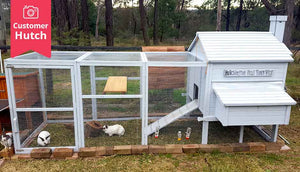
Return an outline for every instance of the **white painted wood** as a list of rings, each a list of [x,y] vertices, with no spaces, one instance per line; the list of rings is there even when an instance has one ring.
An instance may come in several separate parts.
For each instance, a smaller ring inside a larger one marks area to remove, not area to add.
[[[189,103],[172,112],[169,114],[154,122],[149,125],[148,124],[147,134],[149,135],[155,132],[155,131],[157,127],[160,129],[175,121],[177,119],[189,113],[198,108],[198,103],[197,99]]]
[[[39,78],[40,94],[42,103],[42,107],[45,108],[46,108],[46,101],[45,94],[44,79],[43,70],[41,69],[39,69]],[[47,121],[48,117],[47,119],[47,112],[43,112],[43,115],[44,121]]]
[[[142,98],[142,95],[82,95],[82,98],[90,98],[94,99],[93,98],[103,99],[107,98],[105,99],[118,98],[128,98],[126,99],[133,98]]]
[[[95,80],[100,81],[104,81],[108,79],[108,77],[95,77]],[[142,78],[138,77],[127,77],[127,80],[139,80]]]
[[[72,111],[75,109],[72,107],[61,107],[57,108],[15,108],[16,112],[39,112],[54,111]]]
[[[270,24],[269,31],[275,36],[276,36],[277,39],[281,42],[283,41],[285,26],[285,24],[287,20],[287,16],[270,16]]]
[[[272,142],[276,142],[277,140],[278,133],[279,125],[273,125],[272,127],[271,140]]]
[[[244,126],[240,126],[240,132],[239,143],[243,143],[244,131]]]
[[[201,144],[207,144],[208,142],[208,136],[209,130],[208,132],[209,128],[209,122],[207,121],[203,121],[202,128],[202,139]]]
[[[18,118],[16,110],[15,111],[16,106],[16,102],[14,89],[13,76],[12,70],[10,67],[9,69],[6,63],[5,65],[5,69],[6,73],[5,73],[7,88],[8,98],[10,114],[10,118],[12,127],[13,139],[15,151],[21,148],[20,138],[19,127]]]
[[[278,41],[276,37],[270,32],[197,32],[196,37],[189,48],[188,51],[195,53],[198,49],[199,45],[202,50],[203,48],[203,53],[208,61],[213,63],[216,62],[228,63],[229,62],[243,62],[241,61],[250,62],[263,62],[261,61],[270,62],[289,62],[293,61],[291,56],[292,54],[285,45]]]
[[[90,79],[91,89],[91,93],[92,95],[96,95],[96,84],[95,79],[96,81],[95,70],[95,66],[90,66]],[[92,117],[95,121],[97,118],[97,100],[96,98],[92,98]]]
[[[224,84],[220,83],[216,83],[213,85],[213,89],[216,95],[223,105],[228,106],[268,106],[291,105],[295,105],[296,103],[287,93],[283,91],[279,83],[228,83]]]

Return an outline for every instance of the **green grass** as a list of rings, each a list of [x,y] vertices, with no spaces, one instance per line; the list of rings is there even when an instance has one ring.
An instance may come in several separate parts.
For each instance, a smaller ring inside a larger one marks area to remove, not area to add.
[[[156,144],[160,145],[169,144],[201,144],[201,139],[202,125],[195,119],[183,119],[175,121],[175,122],[160,130],[159,138],[154,138],[154,135],[150,135],[148,138],[149,144]],[[85,143],[87,147],[100,146],[123,145],[135,145],[141,143],[141,120],[130,120],[128,121],[105,121],[101,122],[102,125],[106,125],[121,124],[125,128],[125,132],[124,136],[114,136],[110,137],[102,131],[100,130],[97,137],[85,137]],[[74,128],[69,125],[61,124],[48,124],[44,130],[51,132],[51,142],[48,146],[52,147],[59,146],[74,146]],[[228,143],[233,143],[238,142],[239,132],[239,127],[224,127],[218,122],[211,122],[210,127],[209,144]],[[244,142],[251,142],[264,141],[259,135],[250,128],[246,127],[245,129]],[[185,132],[188,126],[192,128],[192,133],[190,139],[188,140],[185,139]],[[180,141],[177,140],[177,134],[178,130],[182,132],[182,140]],[[30,147],[34,147],[37,146],[36,137],[31,144]]]

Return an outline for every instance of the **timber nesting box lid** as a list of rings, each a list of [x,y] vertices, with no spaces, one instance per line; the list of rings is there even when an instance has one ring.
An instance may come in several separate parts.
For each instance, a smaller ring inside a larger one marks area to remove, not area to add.
[[[193,41],[188,50],[189,51],[194,51],[202,56],[206,61],[214,63],[229,62],[293,62],[292,54],[286,46],[282,43],[270,32],[197,32],[195,37]]]

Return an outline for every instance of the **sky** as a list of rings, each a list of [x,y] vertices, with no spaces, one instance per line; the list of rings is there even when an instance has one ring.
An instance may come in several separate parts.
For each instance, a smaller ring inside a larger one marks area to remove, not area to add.
[[[205,0],[191,0],[190,7],[189,8],[196,6],[201,6],[202,4]],[[138,6],[138,0],[133,0],[134,1],[131,0],[130,2],[129,0],[128,6],[132,6],[132,2],[134,3],[134,6]],[[118,7],[120,5],[118,4],[114,4],[114,7]],[[118,0],[113,0],[113,2],[116,1]]]
[[[201,6],[201,4],[206,0],[192,0],[191,2],[191,6]]]

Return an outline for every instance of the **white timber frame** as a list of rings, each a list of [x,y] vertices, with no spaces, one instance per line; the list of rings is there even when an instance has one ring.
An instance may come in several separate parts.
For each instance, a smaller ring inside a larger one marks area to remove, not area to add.
[[[72,60],[41,59],[32,57],[39,57],[40,55],[36,53],[31,53],[19,56],[13,59],[9,59],[5,60],[5,67],[7,84],[9,105],[11,116],[13,136],[15,148],[17,154],[29,154],[33,148],[26,147],[35,136],[46,127],[47,124],[56,123],[74,123],[75,142],[75,146],[64,146],[62,147],[72,148],[77,152],[81,147],[85,147],[84,132],[84,122],[91,121],[109,121],[140,119],[142,120],[142,130],[141,145],[148,145],[148,133],[147,131],[149,119],[159,119],[162,117],[152,117],[148,118],[148,70],[150,66],[165,67],[206,67],[207,64],[200,61],[186,61],[182,62],[176,61],[149,61],[145,52],[116,52],[127,55],[134,53],[139,54],[140,58],[139,61],[121,61],[115,61],[85,60],[94,53],[99,53],[97,52],[65,52],[53,51],[51,55],[77,55],[78,57]],[[95,69],[97,66],[106,67],[117,66],[132,67],[132,66],[140,68],[140,77],[128,77],[128,80],[140,80],[140,94],[115,94],[113,95],[97,94],[96,85],[96,81],[104,81],[108,79],[105,77],[97,77]],[[65,69],[70,70],[72,89],[73,107],[47,107],[46,102],[43,69]],[[12,68],[37,69],[39,72],[39,82],[42,107],[38,108],[17,108],[16,103],[16,99],[14,91],[13,76]],[[112,118],[99,119],[97,116],[97,99],[113,99],[118,98],[130,99],[133,98],[140,99],[140,117]],[[25,140],[21,144],[17,112],[43,112],[43,121]],[[81,67],[89,67],[90,71],[91,94],[87,95],[82,93],[81,71]],[[73,111],[73,120],[48,120],[47,116],[47,112],[63,112],[66,111]],[[83,114],[83,99],[92,99],[92,119],[84,119]],[[177,52],[180,54],[192,55],[188,52]],[[100,52],[105,54],[116,53],[114,52]],[[50,147],[51,149],[55,149],[57,147]],[[177,53],[172,52],[172,54],[177,54]]]
[[[196,37],[187,52],[79,52],[58,52],[53,51],[51,55],[64,56],[70,56],[72,59],[57,58],[48,59],[36,53],[31,53],[19,56],[13,59],[9,59],[5,60],[6,80],[14,143],[17,154],[27,154],[34,148],[27,148],[26,144],[49,123],[74,123],[75,145],[68,146],[76,151],[85,146],[84,127],[84,122],[91,121],[109,121],[140,119],[142,120],[141,145],[148,145],[148,137],[153,131],[153,126],[160,126],[160,122],[149,124],[148,112],[148,75],[149,67],[184,67],[189,69],[193,68],[200,68],[200,74],[194,77],[200,79],[199,91],[198,99],[189,95],[190,89],[189,84],[194,84],[195,78],[190,76],[191,71],[189,70],[187,76],[186,98],[187,104],[180,108],[163,117],[155,117],[159,120],[169,119],[162,126],[166,126],[175,119],[189,114],[191,109],[199,109],[204,116],[197,119],[203,122],[202,129],[202,144],[207,144],[208,140],[209,124],[210,121],[220,121],[215,114],[216,107],[212,106],[215,100],[215,93],[212,86],[217,83],[229,84],[233,82],[238,83],[245,83],[249,80],[238,79],[232,80],[223,77],[222,72],[215,72],[219,64],[228,65],[229,69],[235,69],[235,65],[243,65],[250,69],[256,66],[252,64],[261,63],[266,64],[270,63],[277,64],[283,64],[278,67],[284,71],[281,78],[267,79],[252,78],[251,83],[262,82],[282,82],[281,89],[283,90],[288,62],[292,61],[289,50],[282,44],[279,44],[277,39],[270,33],[236,33],[230,32],[220,38],[214,31],[205,33],[197,33]],[[97,77],[96,67],[116,67],[139,67],[140,71],[140,77],[129,77],[128,80],[139,80],[140,84],[139,94],[97,94],[96,85],[96,81],[106,81],[106,77]],[[43,106],[39,108],[17,108],[13,79],[12,68],[19,68],[38,69],[39,73],[41,101]],[[70,70],[72,89],[72,95],[73,107],[47,107],[43,74],[43,69],[65,69]],[[97,99],[140,99],[140,117],[113,118],[109,118],[102,119],[97,117]],[[21,143],[20,138],[18,119],[17,112],[43,112],[44,120],[40,126],[36,128],[26,140]],[[52,111],[69,111],[73,112],[73,120],[47,120],[47,113]],[[83,94],[81,72],[82,67],[88,67],[90,74],[91,94]],[[276,123],[272,124],[272,134],[266,132],[257,124],[253,127],[269,141],[276,141],[279,125]],[[172,60],[154,60],[147,56],[157,54],[162,56],[182,54],[193,58],[180,61]],[[92,119],[84,119],[83,104],[84,99],[92,99]],[[241,45],[240,35],[251,42],[250,47]],[[244,128],[248,124],[241,124],[239,142],[243,142]],[[232,45],[226,42],[230,38],[235,36],[238,40]],[[260,47],[255,44],[258,40],[263,45],[267,45],[266,49],[259,49]],[[290,106],[286,108],[286,121],[289,121]],[[227,51],[217,52],[227,46],[233,46]],[[124,59],[117,59],[113,56],[116,54],[123,55]],[[266,50],[276,53],[270,56],[264,52]],[[100,53],[105,58],[103,59],[97,57]],[[260,50],[257,52],[251,52],[256,49]],[[219,79],[217,74],[222,75]],[[219,43],[225,41],[222,45]],[[138,56],[129,56],[133,54]],[[112,60],[107,57],[113,57]],[[272,51],[276,48],[276,52]],[[169,116],[173,116],[172,120]],[[219,32],[217,34],[223,34]]]

